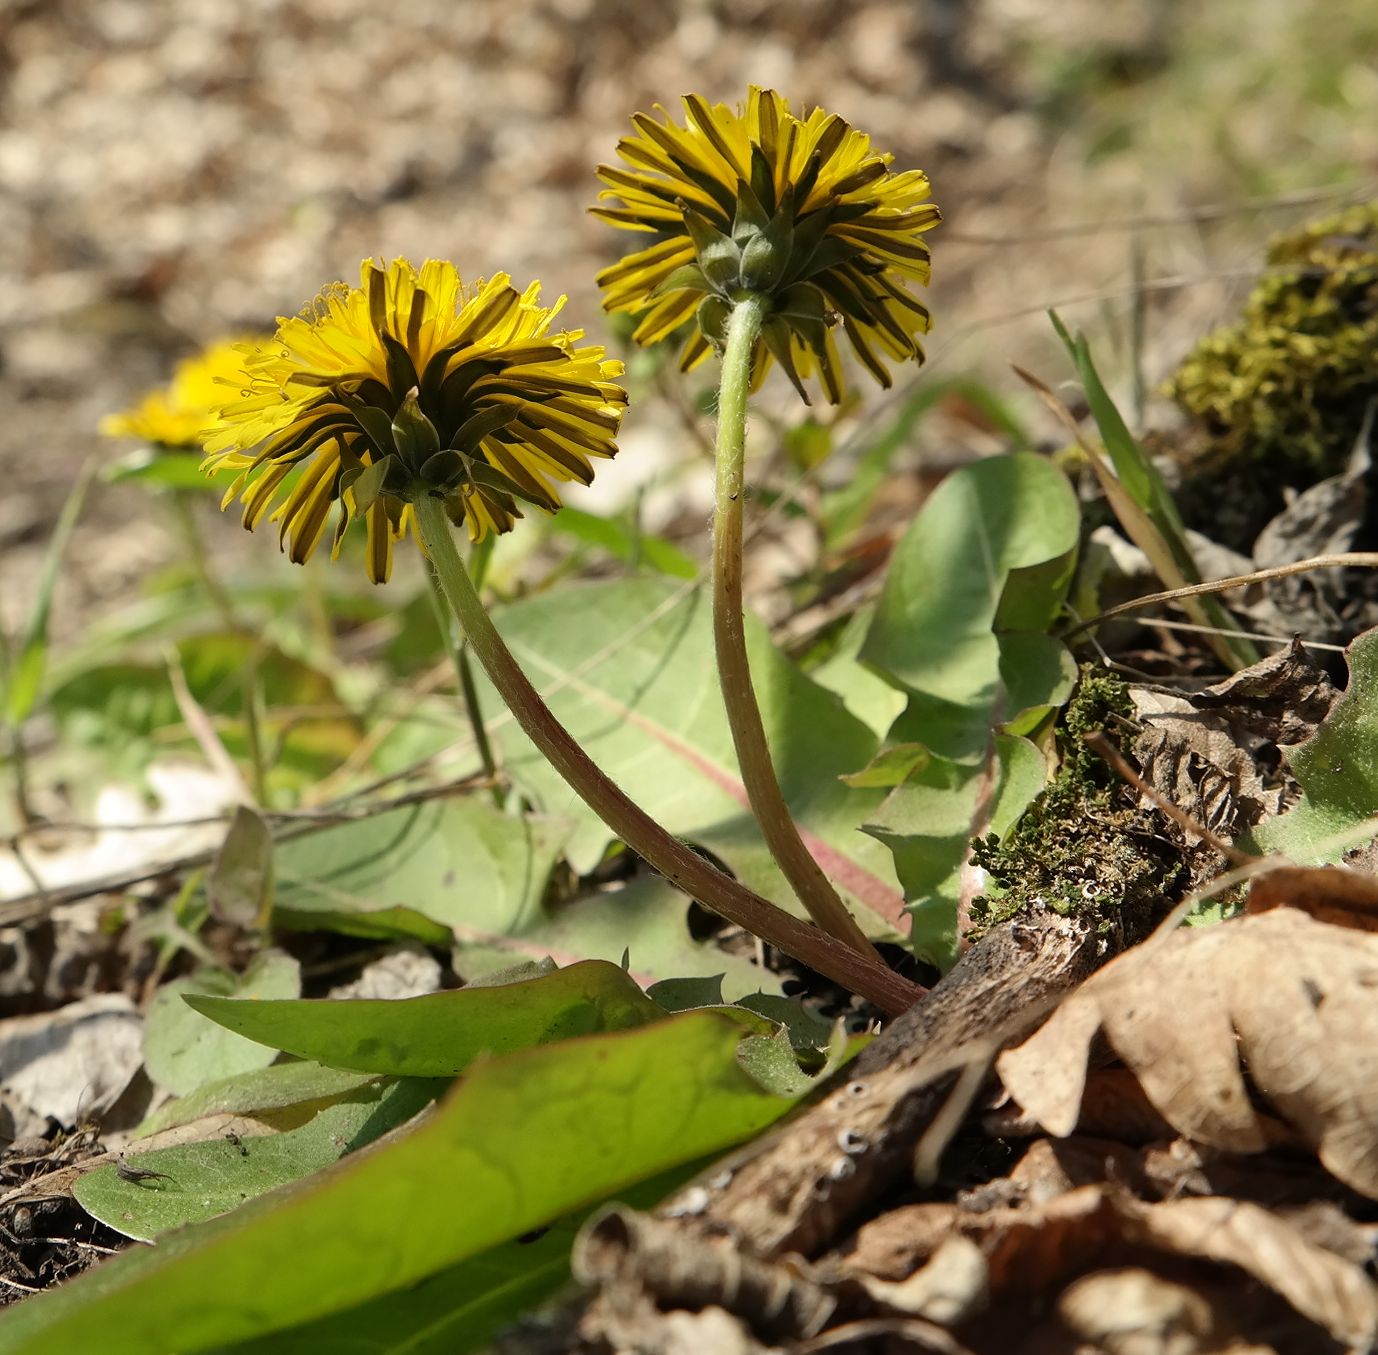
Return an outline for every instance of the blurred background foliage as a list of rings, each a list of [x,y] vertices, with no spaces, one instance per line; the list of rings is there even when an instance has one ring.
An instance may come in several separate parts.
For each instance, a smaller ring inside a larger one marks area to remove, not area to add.
[[[12,634],[27,611],[46,541],[81,459],[94,449],[98,417],[165,379],[173,361],[229,329],[260,326],[297,309],[328,279],[353,276],[364,255],[450,256],[470,276],[504,269],[570,295],[569,321],[605,334],[591,279],[623,244],[583,212],[631,110],[694,90],[734,101],[752,80],[840,112],[907,164],[928,169],[948,223],[935,237],[933,376],[1004,379],[1005,363],[1051,352],[1041,310],[1053,302],[1077,324],[1106,329],[1118,344],[1110,376],[1150,391],[1202,332],[1233,315],[1271,232],[1296,222],[1307,209],[1253,201],[1314,190],[1363,191],[1378,170],[1378,15],[1366,0],[1160,0],[1108,5],[1077,0],[1052,8],[1031,0],[799,0],[638,4],[625,0],[416,0],[394,11],[359,0],[44,0],[0,5],[0,458],[0,546],[5,564],[0,616]],[[99,487],[59,590],[57,626],[68,632],[120,601],[179,552],[178,539],[133,488]],[[602,513],[684,458],[686,436],[650,399],[653,366],[643,361],[622,464],[576,506]],[[988,451],[989,419],[955,398],[909,437],[898,465]],[[230,520],[206,527],[215,554],[244,548]],[[673,511],[653,499],[642,506],[652,527],[672,527]],[[822,474],[845,484],[845,456]]]
[[[96,438],[98,419],[167,379],[175,361],[226,332],[263,329],[370,256],[451,257],[469,278],[504,270],[570,296],[566,319],[621,352],[626,332],[598,310],[593,275],[627,244],[585,213],[631,112],[690,90],[735,102],[752,81],[839,112],[907,166],[926,168],[947,221],[936,234],[930,363],[839,412],[803,413],[783,382],[769,384],[757,411],[753,474],[766,523],[751,549],[753,605],[778,627],[802,607],[823,608],[869,571],[945,469],[998,449],[1058,445],[1062,437],[1009,377],[1010,361],[1067,374],[1042,312],[1050,305],[1094,336],[1105,376],[1133,419],[1180,420],[1161,385],[1203,335],[1236,318],[1275,233],[1371,194],[1378,166],[1378,16],[1363,0],[1041,5],[1031,0],[906,0],[635,4],[622,0],[419,0],[387,13],[362,0],[101,0],[18,1],[0,8],[0,571],[0,628],[15,641],[31,615],[58,515],[87,459],[109,472],[132,447]],[[395,678],[440,684],[433,617],[413,558],[386,596],[317,560],[301,575],[215,510],[213,495],[98,476],[56,580],[45,691],[58,728],[130,772],[168,743],[189,745],[166,675],[171,656],[229,752],[281,803],[337,792],[377,760],[395,722],[426,720]],[[541,591],[572,574],[692,576],[705,554],[710,487],[705,440],[711,371],[681,383],[656,355],[631,354],[623,454],[559,517],[501,541],[488,576],[500,597]],[[776,634],[796,654],[820,629],[811,622]],[[206,591],[206,569],[234,586]]]

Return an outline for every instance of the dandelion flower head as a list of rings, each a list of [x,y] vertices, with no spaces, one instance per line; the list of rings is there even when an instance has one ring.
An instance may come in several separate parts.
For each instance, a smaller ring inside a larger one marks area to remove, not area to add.
[[[418,269],[398,258],[387,266],[365,260],[359,288],[334,283],[297,317],[280,320],[274,340],[248,356],[249,379],[239,398],[225,405],[206,444],[205,471],[237,470],[222,507],[240,498],[245,526],[253,530],[266,515],[279,524],[280,542],[295,562],[304,562],[321,542],[330,513],[335,509],[334,556],[352,519],[367,520],[367,571],[376,583],[389,578],[395,542],[415,527],[412,501],[425,494],[443,498],[452,523],[466,525],[471,540],[512,529],[524,502],[553,513],[560,505],[558,483],[592,481],[592,458],[611,458],[627,395],[615,382],[623,368],[596,345],[581,345],[583,330],[550,331],[565,299],[542,307],[537,282],[518,293],[505,273],[466,287],[452,263],[429,260]]]
[[[633,338],[643,346],[659,342],[695,316],[699,323],[682,350],[680,368],[690,370],[720,343],[730,306],[745,293],[768,296],[771,312],[752,360],[757,381],[773,356],[807,402],[804,380],[818,372],[827,400],[839,404],[844,390],[833,329],[840,323],[858,359],[885,388],[892,384],[887,361],[923,361],[918,335],[929,331],[930,314],[910,288],[929,281],[930,253],[922,235],[941,221],[926,175],[918,170],[891,172],[892,155],[873,150],[870,138],[821,108],[797,117],[777,92],[751,87],[744,108],[736,110],[692,94],[684,96],[685,126],[677,125],[663,108],[633,116],[636,132],[617,145],[623,166],[600,166],[598,174],[606,185],[594,214],[620,228],[654,234],[657,240],[598,274],[606,310],[639,315]]]

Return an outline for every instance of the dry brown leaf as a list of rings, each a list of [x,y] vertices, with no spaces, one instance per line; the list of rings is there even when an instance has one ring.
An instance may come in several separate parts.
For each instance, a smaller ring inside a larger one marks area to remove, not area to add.
[[[1210,831],[1229,837],[1280,811],[1280,790],[1266,787],[1259,773],[1257,753],[1262,741],[1230,728],[1221,715],[1200,711],[1188,697],[1138,687],[1130,691],[1142,727],[1133,747],[1146,783]]]
[[[988,1301],[988,1271],[981,1248],[972,1240],[958,1233],[946,1238],[928,1262],[913,1274],[897,1282],[862,1276],[860,1283],[881,1311],[890,1314],[921,1318],[945,1327],[955,1327],[985,1307]]]
[[[1153,687],[1134,687],[1129,690],[1141,725],[1132,747],[1146,785],[1211,833],[1229,840],[1281,812],[1296,795],[1296,785],[1268,771],[1277,767],[1280,749],[1311,737],[1336,698],[1335,690],[1298,643],[1287,651],[1275,654],[1203,691],[1189,694],[1169,693]],[[1201,888],[1219,872],[1220,855],[1209,842],[1173,823],[1164,826],[1165,835],[1182,850],[1189,889]]]
[[[1338,694],[1324,671],[1315,664],[1301,642],[1295,639],[1286,651],[1280,651],[1202,691],[1191,695],[1191,702],[1198,710],[1220,712],[1232,727],[1274,745],[1296,745],[1310,738],[1326,717]]]
[[[1194,1355],[1211,1347],[1206,1342],[1214,1333],[1215,1321],[1210,1303],[1193,1290],[1140,1268],[1096,1272],[1075,1282],[1064,1291],[1057,1303],[1058,1316],[1073,1333],[1112,1355]]]
[[[1287,865],[1261,872],[1251,880],[1246,905],[1248,913],[1262,913],[1283,905],[1299,909],[1322,921],[1369,931],[1378,930],[1378,879],[1366,872],[1341,866],[1301,867]]]
[[[1275,1211],[1293,1231],[1310,1243],[1360,1266],[1367,1266],[1378,1254],[1378,1227],[1372,1223],[1361,1223],[1352,1218],[1334,1201],[1317,1199]]]
[[[697,1312],[716,1306],[726,1309],[769,1338],[811,1336],[824,1329],[837,1307],[836,1296],[796,1257],[777,1262],[761,1260],[721,1239],[697,1237],[686,1232],[674,1219],[657,1218],[614,1204],[600,1211],[582,1228],[571,1252],[571,1268],[578,1281],[620,1304],[638,1295],[649,1295],[664,1309],[684,1308]]]
[[[1093,1069],[1088,1075],[1082,1097],[1078,1127],[1081,1133],[1127,1144],[1149,1144],[1172,1137],[1170,1127],[1146,1097],[1140,1083],[1126,1068],[1114,1067]]]
[[[1367,1349],[1378,1335],[1378,1286],[1366,1275],[1363,1268],[1303,1239],[1287,1222],[1265,1209],[1246,1202],[1214,1197],[1125,1207],[1127,1216],[1134,1220],[1140,1240],[1165,1250],[1237,1266],[1283,1297],[1295,1310],[1329,1332],[1336,1340]]]
[[[958,1228],[979,1243],[987,1259],[990,1291],[995,1307],[1021,1293],[1049,1292],[1075,1277],[1143,1257],[1143,1247],[1171,1255],[1233,1266],[1247,1273],[1307,1321],[1323,1328],[1337,1340],[1362,1348],[1378,1334],[1378,1287],[1367,1275],[1363,1263],[1310,1241],[1290,1220],[1259,1205],[1216,1196],[1145,1204],[1121,1189],[1089,1184],[1041,1206],[1002,1210],[958,1220]],[[1144,1320],[1149,1337],[1154,1325]],[[1150,1343],[1137,1348],[1158,1349]]]
[[[1071,1191],[1037,1208],[1005,1208],[962,1220],[960,1225],[980,1242],[987,1260],[992,1295],[1045,1293],[1057,1284],[1098,1264],[1117,1243],[1123,1230],[1122,1220],[1104,1185],[1089,1185]]]
[[[1282,909],[1205,929],[1180,931],[1122,955],[1086,983],[1024,1044],[999,1056],[996,1066],[1007,1090],[1051,1133],[1065,1137],[1076,1127],[1091,1043],[1100,1031],[1140,1081],[1150,1100],[1181,1135],[1235,1154],[1260,1152],[1269,1142],[1266,1121],[1252,1106],[1241,1060],[1255,1089],[1315,1148],[1327,1170],[1350,1187],[1374,1199],[1378,1194],[1378,935],[1327,925],[1294,910]]]
[[[1067,1139],[1055,1140],[1044,1137],[1034,1142],[1009,1174],[1009,1180],[1020,1187],[1024,1204],[1036,1208],[1048,1204],[1060,1196],[1086,1185],[1118,1185],[1139,1194],[1153,1188],[1144,1170],[1144,1152],[1109,1140],[1085,1137],[1079,1134]]]
[[[841,1268],[848,1273],[871,1276],[884,1280],[900,1281],[910,1275],[936,1252],[943,1241],[955,1231],[958,1211],[954,1204],[933,1201],[899,1206],[863,1224],[837,1259]]]

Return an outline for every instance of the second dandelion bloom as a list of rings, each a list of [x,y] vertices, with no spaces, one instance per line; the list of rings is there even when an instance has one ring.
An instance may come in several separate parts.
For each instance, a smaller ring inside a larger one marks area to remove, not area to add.
[[[816,372],[829,402],[840,403],[844,387],[833,329],[840,323],[858,359],[884,387],[891,384],[888,361],[923,361],[919,336],[929,331],[929,312],[911,288],[928,282],[930,253],[923,234],[941,222],[926,175],[918,170],[892,171],[893,156],[874,150],[869,137],[822,108],[797,117],[780,94],[752,87],[741,110],[685,95],[685,126],[678,126],[664,109],[633,116],[637,132],[617,146],[624,167],[602,165],[598,174],[607,186],[594,213],[617,227],[656,235],[656,241],[600,273],[606,310],[638,314],[637,343],[654,344],[696,316],[698,322],[680,357],[686,371],[721,343],[730,308],[745,294],[768,299],[770,308],[754,355],[757,380],[773,356],[807,401],[804,382]]]
[[[227,400],[235,397],[248,380],[247,364],[253,351],[267,339],[266,335],[246,334],[216,341],[197,354],[178,363],[169,384],[148,392],[136,405],[101,420],[100,431],[107,437],[139,439],[151,447],[180,452],[200,452],[204,435]]]
[[[305,561],[321,542],[333,508],[336,512],[334,551],[354,517],[367,520],[369,577],[380,583],[390,574],[393,544],[414,525],[413,502],[423,495],[441,498],[452,523],[464,523],[472,540],[512,528],[524,502],[553,513],[560,505],[558,483],[593,479],[592,459],[612,457],[627,394],[615,383],[623,368],[599,346],[582,344],[580,330],[551,331],[564,300],[542,307],[537,282],[519,293],[504,273],[466,287],[452,263],[429,260],[418,270],[402,258],[385,267],[370,260],[362,265],[360,287],[332,284],[300,316],[280,321],[274,340],[247,356],[248,385],[225,405],[205,442],[207,471],[239,470],[224,500],[242,499],[245,527],[255,528],[282,493],[271,515],[293,560]]]

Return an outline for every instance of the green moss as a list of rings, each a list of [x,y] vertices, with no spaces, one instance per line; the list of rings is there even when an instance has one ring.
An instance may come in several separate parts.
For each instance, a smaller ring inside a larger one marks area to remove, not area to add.
[[[1239,323],[1209,336],[1188,356],[1167,386],[1167,393],[1203,422],[1209,441],[1208,460],[1217,461],[1239,456],[1276,466],[1285,481],[1320,478],[1341,472],[1362,424],[1365,408],[1378,392],[1378,202],[1359,205],[1274,239],[1267,253],[1270,272],[1254,287]]]
[[[1062,915],[1092,915],[1099,930],[1137,935],[1160,908],[1178,864],[1164,855],[1164,844],[1113,773],[1083,742],[1083,735],[1099,729],[1114,733],[1115,716],[1130,718],[1134,710],[1123,682],[1088,664],[1064,712],[1057,734],[1061,758],[1059,771],[1003,842],[994,835],[975,841],[972,860],[987,871],[993,887],[990,895],[974,899],[969,937],[974,939],[1000,922],[1025,912],[1049,909]]]

